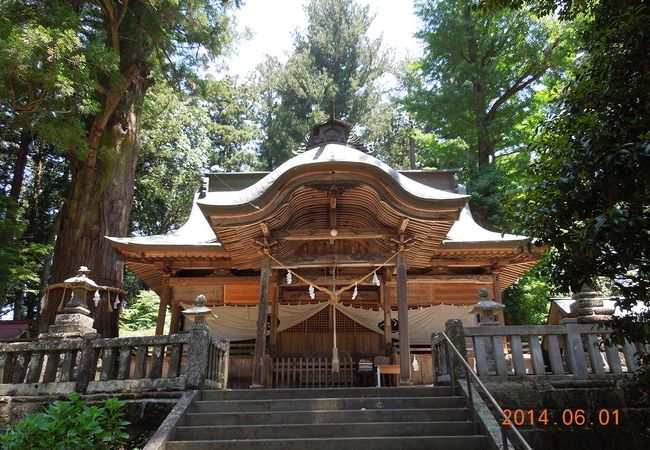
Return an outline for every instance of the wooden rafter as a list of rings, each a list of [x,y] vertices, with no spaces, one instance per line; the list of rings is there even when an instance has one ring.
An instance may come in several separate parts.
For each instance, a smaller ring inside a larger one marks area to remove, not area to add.
[[[409,219],[408,218],[404,218],[401,223],[398,230],[398,234],[401,240],[402,239],[403,239],[405,231],[408,225],[409,221]]]

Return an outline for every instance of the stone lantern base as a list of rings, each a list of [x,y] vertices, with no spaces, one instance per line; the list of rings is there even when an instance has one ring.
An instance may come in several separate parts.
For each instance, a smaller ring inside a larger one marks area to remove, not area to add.
[[[66,313],[57,315],[54,323],[48,328],[48,332],[38,336],[45,339],[50,338],[78,337],[90,334],[96,334],[97,330],[93,328],[93,318],[80,313]]]

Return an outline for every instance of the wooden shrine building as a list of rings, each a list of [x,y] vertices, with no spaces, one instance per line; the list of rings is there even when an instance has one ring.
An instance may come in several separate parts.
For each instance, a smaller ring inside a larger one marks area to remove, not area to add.
[[[161,297],[157,333],[162,333],[167,306],[171,309],[171,334],[179,331],[182,309],[191,305],[198,294],[207,296],[207,306],[213,307],[212,332],[233,341],[255,340],[253,384],[261,384],[264,357],[332,356],[333,349],[352,358],[389,354],[399,345],[400,381],[407,383],[411,380],[411,345],[430,343],[431,333],[443,329],[446,319],[457,318],[472,326],[476,321],[469,311],[477,301],[479,288],[487,288],[491,297],[500,303],[502,292],[536,262],[540,252],[530,251],[528,238],[489,231],[476,224],[467,205],[468,199],[452,170],[396,171],[371,155],[354,138],[349,124],[331,117],[328,122],[315,126],[302,149],[294,157],[271,172],[217,173],[207,174],[207,184],[196,196],[191,214],[185,226],[167,235],[108,239],[130,268]]]

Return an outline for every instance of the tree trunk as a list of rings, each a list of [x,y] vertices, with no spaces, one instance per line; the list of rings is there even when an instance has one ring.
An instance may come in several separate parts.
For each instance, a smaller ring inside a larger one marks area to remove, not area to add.
[[[104,236],[125,236],[128,230],[128,222],[133,196],[133,183],[139,148],[138,135],[142,101],[147,87],[145,80],[139,77],[134,79],[122,103],[108,121],[99,141],[100,145],[93,149],[93,133],[89,138],[92,147],[86,160],[74,167],[70,192],[63,211],[61,226],[56,242],[50,283],[58,283],[76,274],[79,267],[85,265],[91,270],[90,277],[100,285],[121,287],[124,265]],[[104,299],[94,313],[95,327],[105,338],[118,336],[119,311],[112,311],[112,305]],[[52,321],[52,309],[58,306],[52,302],[46,308]]]
[[[9,197],[13,199],[17,204],[19,201],[20,195],[24,178],[24,173],[28,157],[29,149],[33,140],[31,133],[24,129],[22,129],[18,152],[14,168]]]
[[[471,12],[470,6],[468,3],[464,5],[463,14],[467,35],[467,49],[468,61],[473,67],[474,74],[471,80],[472,85],[472,89],[474,116],[475,123],[477,130],[477,144],[475,156],[469,160],[472,167],[475,167],[476,159],[478,155],[478,170],[490,164],[490,157],[493,145],[490,143],[487,116],[487,108],[484,89],[482,72],[483,68],[480,61],[478,40],[475,32],[474,23]]]
[[[490,164],[490,158],[493,154],[494,147],[494,143],[490,139],[489,134],[488,127],[484,120],[478,124],[477,134],[478,164],[479,170],[486,167]]]

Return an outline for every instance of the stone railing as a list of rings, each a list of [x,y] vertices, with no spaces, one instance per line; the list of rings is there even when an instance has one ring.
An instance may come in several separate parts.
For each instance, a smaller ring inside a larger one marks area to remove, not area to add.
[[[225,389],[227,385],[229,362],[229,343],[226,341],[215,337],[211,337],[209,343],[208,351],[207,368],[205,387],[212,388]]]
[[[481,378],[500,379],[511,377],[544,377],[550,379],[586,379],[592,376],[618,375],[635,372],[638,368],[637,357],[641,349],[629,342],[624,345],[604,345],[611,331],[601,326],[573,323],[549,326],[492,326],[464,328],[456,323],[451,328],[448,323],[447,335],[453,336],[455,346],[466,352],[467,359]],[[435,370],[437,375],[448,373],[440,337],[435,335],[431,338]]]
[[[0,395],[64,394],[74,391],[86,393],[129,391],[199,389],[205,387],[224,389],[226,385],[228,366],[228,343],[211,337],[203,329],[193,329],[186,333],[166,336],[118,338],[98,338],[90,337],[59,339],[43,339],[25,342],[0,343]]]

